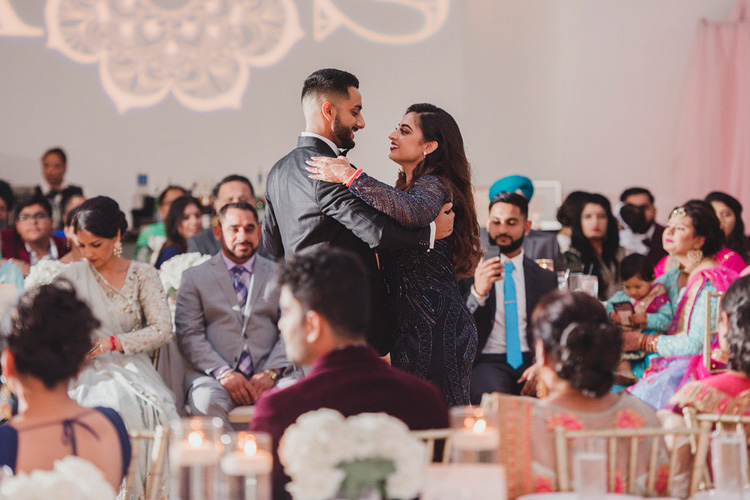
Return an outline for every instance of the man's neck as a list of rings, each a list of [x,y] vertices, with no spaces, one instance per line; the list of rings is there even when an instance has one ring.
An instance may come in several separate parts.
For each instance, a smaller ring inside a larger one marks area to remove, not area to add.
[[[519,247],[519,248],[512,252],[508,253],[503,252],[503,254],[506,258],[511,259],[512,259],[519,255],[522,251],[522,247]]]
[[[254,255],[254,253],[248,257],[243,259],[241,259],[237,257],[232,254],[222,250],[223,255],[229,260],[236,264],[241,265],[243,265],[251,259]]]
[[[49,237],[44,239],[32,242],[28,242],[29,247],[40,259],[50,253],[50,241]]]

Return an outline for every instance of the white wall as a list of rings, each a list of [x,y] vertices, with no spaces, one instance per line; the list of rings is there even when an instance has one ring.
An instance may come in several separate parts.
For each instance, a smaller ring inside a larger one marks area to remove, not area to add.
[[[153,107],[120,114],[102,88],[96,66],[73,63],[58,52],[45,48],[45,38],[0,38],[0,117],[0,177],[17,184],[36,184],[40,178],[38,158],[45,148],[60,144],[70,153],[69,182],[84,184],[88,194],[109,194],[129,208],[137,172],[149,172],[153,191],[171,181],[188,185],[197,180],[214,182],[227,173],[244,173],[255,181],[292,147],[303,124],[298,98],[303,78],[318,67],[331,66],[350,70],[361,78],[367,128],[359,132],[352,160],[384,180],[394,180],[395,167],[387,161],[387,135],[410,103],[429,100],[452,112],[462,127],[477,185],[487,185],[503,175],[519,172],[539,180],[562,180],[564,191],[579,189],[598,191],[615,198],[623,188],[637,183],[653,188],[662,219],[683,196],[672,187],[669,170],[673,154],[683,81],[686,71],[699,18],[726,19],[735,0],[452,0],[449,19],[437,34],[425,41],[402,45],[386,45],[369,41],[342,27],[321,43],[312,39],[313,2],[296,0],[304,36],[275,67],[253,69],[241,109],[200,113],[186,109],[170,97]],[[384,2],[336,2],[353,20],[383,29],[402,28],[412,22],[413,13]],[[43,26],[44,0],[1,0],[10,3],[27,24]]]

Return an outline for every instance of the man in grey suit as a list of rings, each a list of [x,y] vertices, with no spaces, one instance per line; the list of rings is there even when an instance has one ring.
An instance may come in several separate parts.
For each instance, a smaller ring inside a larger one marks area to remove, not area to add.
[[[246,202],[225,204],[219,211],[218,224],[214,229],[216,238],[220,241],[222,250],[208,262],[185,271],[178,291],[175,317],[177,341],[180,351],[191,368],[186,373],[184,385],[190,415],[221,417],[229,430],[228,412],[236,406],[253,404],[263,393],[274,386],[278,378],[292,372],[292,365],[286,360],[284,345],[277,326],[279,315],[279,289],[275,280],[275,263],[256,254],[259,244],[260,230],[255,209]]]
[[[214,207],[215,214],[218,214],[221,208],[228,203],[244,202],[256,207],[256,199],[254,193],[254,189],[251,183],[246,177],[232,174],[222,179],[213,189]],[[219,253],[222,248],[220,243],[219,236],[215,236],[214,225],[201,233],[188,239],[187,246],[187,252],[198,252],[202,254],[215,255]]]

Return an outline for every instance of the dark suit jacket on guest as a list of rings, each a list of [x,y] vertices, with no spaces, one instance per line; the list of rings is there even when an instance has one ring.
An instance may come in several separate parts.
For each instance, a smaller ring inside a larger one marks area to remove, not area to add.
[[[655,222],[655,229],[649,245],[649,251],[647,256],[650,261],[655,267],[661,259],[668,254],[663,247],[663,234],[665,227]]]
[[[1,246],[0,251],[3,258],[8,259],[13,258],[30,264],[31,260],[31,255],[26,249],[25,244],[15,228],[11,227],[3,230],[0,233]],[[57,236],[51,236],[59,255],[61,258],[68,250],[65,239]]]
[[[532,260],[524,255],[523,263],[525,282],[525,288],[527,323],[530,327],[532,312],[541,298],[548,293],[557,289],[557,278],[555,273],[541,268]],[[480,355],[486,344],[493,327],[496,309],[496,301],[495,286],[491,287],[484,306],[481,306],[474,296],[470,292],[470,287],[474,282],[474,278],[469,278],[462,283],[462,288],[467,301],[467,306],[472,313],[477,325],[478,337],[477,355]],[[527,327],[526,336],[527,342],[533,353],[534,340],[531,328]]]
[[[390,330],[387,320],[385,288],[380,275],[375,254],[372,249],[379,248],[395,249],[414,248],[428,249],[430,241],[430,228],[406,229],[356,196],[344,185],[311,180],[305,168],[305,161],[314,156],[336,157],[328,145],[319,138],[300,136],[297,148],[276,163],[268,175],[267,184],[265,218],[263,224],[263,240],[269,253],[276,258],[295,253],[307,248],[328,245],[349,250],[358,255],[367,269],[370,282],[372,301],[372,316],[371,327],[367,334],[368,341],[384,355],[390,348]]]
[[[273,439],[274,455],[273,500],[284,500],[290,498],[283,486],[290,480],[284,473],[277,454],[279,441],[286,429],[304,413],[322,408],[330,408],[338,411],[346,417],[367,412],[384,412],[401,420],[412,430],[448,427],[448,415],[444,399],[436,387],[428,382],[393,368],[377,356],[375,351],[365,346],[351,346],[330,352],[315,363],[308,375],[292,386],[264,394],[257,403],[251,430],[269,432]]]

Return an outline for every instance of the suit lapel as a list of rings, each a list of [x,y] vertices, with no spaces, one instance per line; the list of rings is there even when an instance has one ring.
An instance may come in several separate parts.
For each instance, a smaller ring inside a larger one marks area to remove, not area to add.
[[[224,294],[226,299],[235,313],[237,319],[241,327],[242,323],[242,316],[237,299],[237,295],[226,267],[221,252],[212,259],[211,271],[217,283],[217,284]]]

